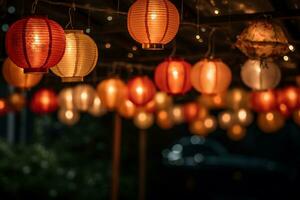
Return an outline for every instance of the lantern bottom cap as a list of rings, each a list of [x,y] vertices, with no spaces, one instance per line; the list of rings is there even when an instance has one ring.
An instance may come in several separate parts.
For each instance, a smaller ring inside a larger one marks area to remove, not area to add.
[[[163,50],[164,48],[164,44],[156,43],[143,43],[142,46],[143,49],[150,50]]]
[[[62,77],[62,82],[83,82],[83,77],[77,76],[73,77]]]
[[[25,68],[23,69],[24,73],[48,73],[48,69],[46,68]]]

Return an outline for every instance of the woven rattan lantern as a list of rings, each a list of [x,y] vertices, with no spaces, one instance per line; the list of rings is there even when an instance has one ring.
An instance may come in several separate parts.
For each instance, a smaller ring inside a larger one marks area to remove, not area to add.
[[[272,133],[277,131],[283,127],[285,122],[284,118],[279,112],[273,111],[272,112],[260,113],[259,113],[257,121],[258,126],[263,132],[268,133]]]
[[[98,57],[98,51],[97,46],[93,39],[86,34],[84,34],[82,30],[65,30],[66,42],[66,46],[64,55],[60,61],[57,65],[51,68],[51,71],[58,76],[62,78],[62,82],[70,82],[83,81],[83,77],[88,75],[92,71],[96,65]]]
[[[32,74],[26,74],[24,73],[22,68],[17,67],[8,57],[4,62],[2,70],[3,76],[7,83],[15,87],[23,89],[28,89],[33,87],[38,84],[41,80],[43,76],[42,74],[36,74],[38,73]]]
[[[148,113],[143,111],[142,112],[138,112],[134,118],[133,120],[135,125],[140,129],[142,129],[142,130],[150,128],[153,125],[154,121],[154,117],[152,113]]]
[[[71,126],[72,126],[78,122],[80,118],[80,113],[77,111],[69,109],[60,109],[58,112],[58,118],[60,122],[66,125]]]
[[[102,101],[98,95],[95,95],[94,98],[92,105],[88,108],[88,113],[96,117],[99,117],[105,114],[106,113],[106,109],[103,102]]]
[[[65,49],[66,41],[64,32],[61,26],[57,23],[51,20],[46,17],[36,16],[32,16],[19,20],[11,25],[6,35],[6,50],[9,57],[18,67],[24,68],[24,73],[31,72],[47,72],[48,68],[52,67],[58,63],[61,59],[64,53]]]
[[[288,41],[281,27],[277,24],[273,22],[267,21],[254,21],[246,28],[243,31],[237,38],[236,46],[247,56],[253,58],[264,58],[274,56],[281,56],[285,54],[289,51],[288,46]]]
[[[30,105],[31,111],[37,114],[45,114],[53,112],[57,110],[58,106],[57,98],[56,94],[53,89],[42,88],[35,93],[31,100]]]
[[[143,106],[145,105],[153,99],[156,92],[155,86],[154,85],[152,81],[146,76],[139,76],[132,79],[128,82],[128,96],[131,101],[136,105],[139,106]]]
[[[76,109],[80,111],[88,111],[88,110],[93,104],[96,93],[93,87],[87,84],[79,84],[74,88],[73,95],[73,103]]]
[[[277,104],[276,95],[275,91],[271,90],[267,90],[269,91],[260,91],[252,92],[251,95],[250,99],[251,103],[251,108],[257,112],[268,112],[276,109]]]
[[[138,42],[142,44],[142,48],[147,49],[163,49],[165,44],[169,43],[176,35],[178,31],[180,21],[179,20],[179,14],[176,7],[168,0],[136,0],[130,8],[128,12],[127,20],[127,24],[128,30],[132,38]]]
[[[220,93],[226,91],[231,82],[231,72],[228,66],[219,59],[203,59],[195,64],[191,72],[191,82],[193,87],[199,92],[206,94],[213,94]]]
[[[273,62],[270,59],[266,60],[258,60],[250,59],[246,61],[241,70],[241,77],[244,84],[254,90],[263,90],[272,89],[276,87],[280,81],[281,77],[281,73],[279,67]]]
[[[191,65],[182,59],[170,58],[169,58],[165,60],[165,61],[158,65],[155,71],[155,82],[157,86],[160,90],[169,94],[173,94],[174,95],[179,94],[183,94],[187,92],[191,89],[190,77]]]
[[[122,101],[127,98],[127,88],[125,84],[121,79],[117,78],[109,78],[99,83],[97,87],[97,92],[105,107],[110,111],[111,111],[117,108]]]

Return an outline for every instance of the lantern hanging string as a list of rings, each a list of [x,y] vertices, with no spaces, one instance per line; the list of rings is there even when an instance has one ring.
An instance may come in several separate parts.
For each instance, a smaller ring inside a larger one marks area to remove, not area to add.
[[[173,47],[171,52],[170,57],[174,57],[176,53],[177,47],[176,40],[174,40],[173,43]]]
[[[205,52],[205,56],[206,58],[210,57],[214,57],[214,44],[213,40],[214,32],[217,30],[215,29],[217,28],[213,27],[210,32],[209,34],[208,41],[208,48],[206,54]]]
[[[31,13],[34,14],[36,13],[37,5],[39,0],[35,0],[32,4],[32,6]]]
[[[66,24],[65,29],[67,29],[70,25],[71,29],[75,29],[73,27],[73,22],[74,14],[76,10],[76,6],[74,2],[72,5],[72,7],[70,7],[68,12],[69,16],[69,22]]]

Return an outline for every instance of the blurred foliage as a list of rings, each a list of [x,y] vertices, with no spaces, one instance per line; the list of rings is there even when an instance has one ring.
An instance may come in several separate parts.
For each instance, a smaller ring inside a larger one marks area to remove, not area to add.
[[[71,199],[75,200],[87,199],[91,200],[96,199],[108,199],[109,195],[111,167],[111,128],[109,123],[96,120],[91,120],[90,116],[83,116],[79,124],[72,127],[67,127],[57,122],[55,118],[47,117],[38,117],[34,119],[33,138],[30,145],[10,145],[0,139],[0,193],[4,199]],[[122,198],[129,198],[129,196],[135,195],[133,178],[124,174],[121,178],[121,189],[123,184],[127,190],[122,191]],[[109,122],[111,116],[107,116]]]

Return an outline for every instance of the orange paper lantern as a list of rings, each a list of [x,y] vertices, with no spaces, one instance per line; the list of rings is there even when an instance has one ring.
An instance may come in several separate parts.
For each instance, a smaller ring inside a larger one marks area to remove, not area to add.
[[[98,84],[97,89],[98,94],[104,105],[109,111],[111,111],[117,108],[122,101],[127,98],[127,88],[125,84],[121,79],[115,78],[111,78],[103,81]]]
[[[145,105],[153,99],[156,92],[155,86],[154,85],[152,81],[146,76],[138,76],[138,77],[131,79],[128,83],[128,94],[129,100],[131,100],[135,105],[139,106],[143,106]]]
[[[154,119],[154,117],[152,113],[148,113],[143,111],[137,113],[133,120],[135,125],[140,129],[144,130],[149,128],[153,125]]]
[[[252,92],[250,99],[251,99],[251,108],[257,112],[268,112],[273,110],[276,109],[277,103],[276,97],[276,93],[272,90],[267,90],[269,91],[262,91]]]
[[[126,99],[127,100],[122,101],[120,105],[118,107],[118,113],[123,117],[129,119],[133,117],[134,117],[134,114],[135,116],[137,110],[136,107],[130,100]]]
[[[0,98],[0,116],[2,116],[6,114],[9,110],[9,107],[7,102],[4,98]]]
[[[219,126],[223,129],[227,129],[233,125],[233,124],[237,122],[236,117],[233,112],[229,111],[224,111],[220,113],[219,112],[218,118]]]
[[[18,67],[24,68],[24,73],[31,72],[47,72],[48,68],[52,67],[58,63],[61,59],[64,53],[65,49],[66,41],[64,32],[61,26],[57,23],[51,20],[46,17],[36,16],[29,16],[31,17],[24,18],[18,21],[11,25],[6,35],[6,50],[9,57]]]
[[[175,105],[175,106],[171,108],[171,114],[172,120],[173,120],[175,124],[179,124],[183,123],[185,119],[184,114],[184,110],[182,106],[180,105]]]
[[[163,49],[165,44],[169,43],[175,36],[177,34],[179,26],[179,14],[176,7],[168,0],[138,0],[133,3],[128,12],[127,23],[128,31],[133,39],[142,44],[142,48],[147,49]]]
[[[289,86],[282,89],[277,92],[277,103],[279,111],[285,116],[288,116],[295,110],[299,107],[300,107],[299,103],[300,93],[300,89],[296,87],[292,86]]]
[[[163,129],[169,129],[173,127],[174,123],[172,119],[171,114],[169,111],[170,110],[160,110],[157,114],[156,122],[159,127]]]
[[[227,135],[230,139],[234,141],[238,141],[244,138],[246,134],[246,129],[242,126],[239,124],[235,124],[231,126],[227,131]]]
[[[235,110],[239,109],[240,108],[248,108],[249,106],[249,97],[248,92],[240,88],[234,88],[227,92],[226,99],[226,103],[228,108]]]
[[[74,89],[70,87],[68,87],[63,89],[59,92],[58,99],[58,103],[61,108],[67,110],[75,110],[74,102],[73,98],[73,93]]]
[[[215,94],[223,92],[228,88],[231,82],[231,76],[232,78],[231,72],[228,66],[219,59],[212,59],[214,60],[207,59],[203,59],[195,64],[191,72],[191,82],[193,87],[199,92],[206,94]]]
[[[96,93],[93,87],[87,84],[80,84],[76,86],[73,91],[73,103],[76,109],[80,111],[88,111],[88,110],[93,104]]]
[[[88,108],[88,113],[96,117],[99,117],[105,114],[106,113],[106,109],[102,101],[98,95],[95,95],[94,98],[92,105]]]
[[[22,68],[20,68],[13,63],[8,57],[4,62],[2,70],[3,76],[7,83],[15,87],[23,89],[28,89],[33,87],[38,84],[41,80],[43,76],[42,74],[26,74],[24,73]]]
[[[13,93],[9,95],[8,100],[9,105],[12,110],[16,111],[20,111],[25,107],[26,103],[26,99],[22,94],[18,93]]]
[[[78,122],[80,118],[80,113],[77,111],[72,110],[68,109],[63,109],[65,108],[58,110],[58,118],[60,122],[66,125],[71,126],[72,126]]]
[[[58,105],[56,93],[51,89],[43,88],[39,90],[33,95],[33,96],[31,100],[30,107],[32,112],[39,114],[45,114],[53,112],[58,108]]]
[[[172,104],[172,98],[165,93],[163,92],[157,92],[155,95],[154,99],[156,108],[157,110],[168,109]]]
[[[170,58],[169,58],[165,60],[165,61],[158,65],[155,71],[155,82],[157,86],[160,90],[169,94],[173,94],[174,95],[179,94],[183,94],[187,92],[191,89],[190,77],[191,65],[182,59]]]
[[[272,112],[260,113],[258,116],[257,122],[258,126],[263,132],[268,133],[272,133],[277,131],[283,127],[285,122],[284,118],[283,117],[279,112],[273,111]]]

